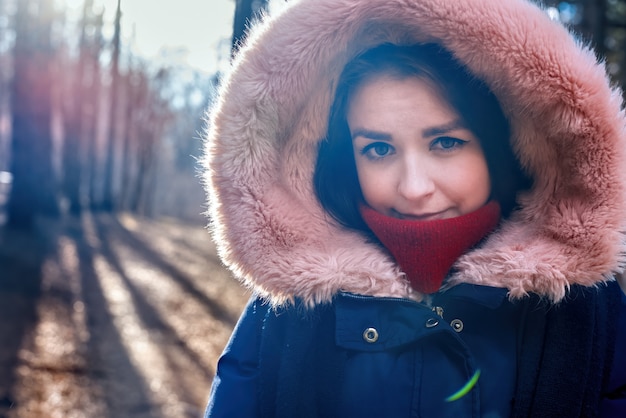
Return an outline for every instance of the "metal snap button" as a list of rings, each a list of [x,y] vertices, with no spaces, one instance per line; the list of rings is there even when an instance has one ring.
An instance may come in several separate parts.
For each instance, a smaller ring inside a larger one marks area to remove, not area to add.
[[[432,308],[432,311],[438,315],[439,317],[443,318],[444,311],[443,307],[437,306],[436,306]]]
[[[458,332],[457,333],[462,331],[464,327],[464,326],[463,322],[459,319],[455,319],[451,321],[450,324],[454,331]]]
[[[432,328],[438,325],[439,323],[439,321],[437,319],[433,318],[429,318],[426,322],[425,326],[428,328]]]
[[[379,336],[378,331],[374,328],[367,328],[363,333],[363,337],[366,342],[370,343],[374,343],[378,340]]]

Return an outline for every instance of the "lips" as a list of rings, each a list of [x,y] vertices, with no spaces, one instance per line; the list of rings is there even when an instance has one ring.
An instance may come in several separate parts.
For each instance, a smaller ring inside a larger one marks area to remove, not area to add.
[[[391,216],[400,219],[406,220],[421,221],[425,221],[443,219],[448,218],[448,209],[436,212],[428,212],[417,214],[410,214],[402,213],[392,209],[391,212]]]

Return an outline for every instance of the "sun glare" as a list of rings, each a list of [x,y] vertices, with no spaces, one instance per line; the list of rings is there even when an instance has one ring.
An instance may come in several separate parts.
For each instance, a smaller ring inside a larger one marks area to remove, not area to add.
[[[209,1],[189,0],[121,0],[122,18],[122,39],[134,52],[146,59],[167,59],[172,51],[185,51],[185,63],[205,73],[213,73],[218,70],[223,53],[221,46],[230,41],[235,4],[234,0],[213,0]],[[95,9],[104,9],[106,26],[105,36],[112,37],[117,0],[94,0]],[[59,5],[67,9],[71,20],[78,21],[85,0],[57,0]]]

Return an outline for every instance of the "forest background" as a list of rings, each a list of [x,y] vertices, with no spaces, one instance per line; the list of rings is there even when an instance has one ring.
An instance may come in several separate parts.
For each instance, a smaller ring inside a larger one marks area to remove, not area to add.
[[[85,208],[111,212],[127,211],[149,217],[165,215],[187,220],[200,221],[204,198],[197,179],[197,158],[200,153],[202,133],[205,129],[204,113],[214,97],[221,73],[208,74],[176,61],[176,51],[161,57],[160,62],[152,62],[134,54],[130,44],[133,36],[120,34],[123,4],[119,4],[114,22],[103,21],[104,9],[94,7],[94,0],[84,0],[81,17],[72,20],[59,0],[0,0],[0,173],[0,183],[10,190],[6,204],[6,224],[28,228],[37,215],[58,216],[62,213],[78,214]],[[546,12],[569,25],[595,47],[599,56],[606,57],[608,70],[616,83],[626,84],[626,0],[581,0],[564,2],[545,1]],[[265,0],[237,0],[233,20],[234,36],[222,40],[214,53],[217,61],[227,60],[229,48],[243,33],[247,19],[255,12],[268,6]]]
[[[107,10],[96,0],[0,0],[0,417],[180,417],[200,415],[209,390],[217,358],[247,298],[220,263],[204,226],[205,196],[199,180],[197,159],[201,153],[201,139],[206,127],[206,111],[215,98],[217,86],[251,19],[267,8],[280,7],[290,0],[230,0],[233,13],[228,17],[231,30],[205,50],[218,65],[212,69],[192,67],[184,61],[184,50],[164,48],[158,57],[142,55],[135,47],[133,31],[124,32],[125,9],[135,0],[111,1],[115,8]],[[544,0],[542,4],[550,18],[564,22],[605,61],[613,82],[626,87],[626,0]],[[148,16],[161,6],[175,0],[154,0],[144,14]]]

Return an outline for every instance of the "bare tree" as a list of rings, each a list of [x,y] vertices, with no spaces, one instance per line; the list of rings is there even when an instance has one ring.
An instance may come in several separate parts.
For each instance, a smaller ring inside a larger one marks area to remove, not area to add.
[[[234,56],[239,47],[241,42],[245,39],[247,29],[251,21],[258,16],[260,12],[267,9],[268,0],[236,0],[236,4],[233,27],[233,32],[231,50],[231,56]]]
[[[137,124],[135,123],[137,108],[136,106],[139,92],[137,86],[138,74],[139,70],[132,69],[132,61],[129,56],[129,68],[123,80],[125,96],[124,105],[124,126],[122,140],[123,138],[123,162],[121,170],[121,191],[119,203],[122,208],[127,208],[131,190],[133,161],[132,156],[136,151],[136,136]]]
[[[11,168],[14,180],[8,207],[8,225],[30,228],[37,214],[58,215],[58,206],[56,197],[57,187],[56,175],[52,162],[52,139],[51,120],[52,116],[51,97],[51,68],[53,53],[51,38],[52,24],[54,17],[52,0],[25,0],[17,2],[17,10],[15,18],[14,75],[11,87],[12,129]]]
[[[107,211],[111,211],[115,209],[113,180],[115,159],[115,153],[118,130],[118,107],[120,83],[119,65],[121,36],[121,0],[118,0],[117,5],[115,21],[115,30],[113,40],[113,47],[111,71],[111,92],[109,112],[109,131],[105,159],[104,187],[102,209]]]
[[[133,191],[131,195],[130,207],[132,211],[141,215],[151,216],[153,208],[154,189],[156,185],[156,150],[160,140],[164,137],[166,129],[173,120],[173,114],[168,102],[160,96],[168,80],[168,71],[162,68],[151,81],[146,72],[139,73],[139,77],[137,87],[138,91],[135,97],[137,107],[142,110],[135,120],[137,139],[137,173],[135,179]]]
[[[85,135],[85,119],[84,110],[85,88],[85,79],[86,69],[89,52],[86,32],[93,12],[93,0],[85,0],[80,27],[78,61],[74,67],[75,72],[70,79],[65,102],[66,114],[64,120],[66,124],[63,152],[63,191],[69,202],[70,213],[77,214],[81,212],[81,191],[83,166],[85,163],[83,154],[86,150],[83,146]]]
[[[586,35],[592,42],[598,56],[604,56],[606,52],[605,49],[605,43],[607,23],[607,4],[606,0],[584,0],[582,6],[584,10],[583,18],[581,26]]]
[[[5,119],[9,113],[9,89],[8,78],[12,70],[11,55],[12,51],[1,48],[0,51],[0,170],[7,170],[10,157],[8,136],[6,130],[1,128],[6,128]],[[0,45],[7,44],[7,40],[9,20],[0,20]],[[6,0],[0,0],[0,15],[8,16]]]
[[[97,14],[91,16],[92,34],[86,47],[87,53],[85,59],[86,63],[85,82],[84,114],[85,121],[84,134],[87,147],[86,157],[87,167],[85,171],[88,199],[91,207],[96,209],[97,203],[101,200],[97,198],[101,177],[98,170],[100,163],[97,152],[98,124],[100,117],[102,89],[101,80],[101,68],[99,60],[104,42],[102,32],[104,10]]]

